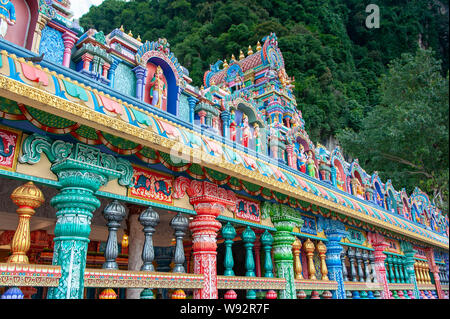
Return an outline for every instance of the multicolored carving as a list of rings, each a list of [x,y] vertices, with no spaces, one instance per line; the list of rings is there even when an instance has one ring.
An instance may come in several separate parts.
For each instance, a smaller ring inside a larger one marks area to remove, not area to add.
[[[17,163],[17,159],[19,152],[16,146],[20,145],[22,134],[23,132],[1,126],[0,127],[0,168],[11,171],[15,171]]]
[[[7,35],[8,25],[14,25],[16,22],[15,8],[12,2],[8,0],[0,0],[0,37],[3,38]]]
[[[249,221],[253,222],[260,223],[261,219],[260,212],[260,206],[259,202],[247,198],[237,197],[236,203],[235,218]]]
[[[128,196],[145,200],[158,202],[166,204],[173,204],[173,177],[169,175],[146,169],[141,167],[133,166],[132,186],[128,187]]]

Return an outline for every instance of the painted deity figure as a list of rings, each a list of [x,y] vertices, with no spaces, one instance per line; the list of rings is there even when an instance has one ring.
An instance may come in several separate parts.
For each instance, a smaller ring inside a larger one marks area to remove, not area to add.
[[[315,166],[314,155],[312,151],[310,150],[308,151],[307,164],[307,174],[312,177],[314,177],[316,176],[315,171]]]
[[[341,177],[340,172],[340,171],[338,168],[336,171],[336,180],[337,188],[343,191],[345,191],[344,188],[344,182]]]
[[[251,133],[248,121],[248,119],[247,115],[243,114],[241,128],[242,126],[242,131],[241,142],[244,147],[248,147],[249,141],[249,140]]]
[[[16,23],[15,8],[12,2],[8,0],[0,0],[0,38],[4,38],[6,36],[8,28],[8,25],[13,25]]]
[[[260,153],[262,151],[261,138],[260,133],[260,129],[257,123],[255,123],[253,124],[254,128],[253,136],[255,140],[255,149],[256,153]]]
[[[299,146],[299,150],[297,154],[297,162],[298,170],[304,173],[306,173],[306,164],[307,158],[304,151],[304,147],[301,143]]]
[[[164,78],[162,67],[158,66],[154,75],[150,83],[150,97],[152,98],[151,103],[151,105],[153,105],[159,108],[162,108],[163,102],[163,100],[167,98],[166,85],[165,87]]]
[[[235,111],[233,110],[231,110],[230,117],[230,139],[235,142],[236,140],[236,128],[235,115]]]

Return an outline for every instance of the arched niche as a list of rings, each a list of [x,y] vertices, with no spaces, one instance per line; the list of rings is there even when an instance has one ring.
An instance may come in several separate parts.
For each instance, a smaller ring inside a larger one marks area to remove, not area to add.
[[[38,0],[10,0],[14,6],[15,10],[16,22],[14,25],[8,25],[8,30],[5,39],[21,47],[29,49],[31,48],[39,10]]]
[[[263,151],[265,154],[268,150],[268,146],[263,142],[267,140],[268,133],[270,132],[266,132],[266,126],[264,122],[258,116],[256,109],[253,105],[240,98],[234,101],[231,110],[234,111],[234,122],[236,125],[236,141],[240,142],[242,138],[243,132],[243,117],[244,113],[247,116],[250,134],[248,146],[251,149],[255,149],[254,128],[255,123],[259,127],[260,140],[263,146]]]
[[[151,86],[151,81],[153,77],[158,66],[160,66],[163,72],[164,78],[163,80],[165,84],[167,93],[165,102],[163,99],[163,105],[162,110],[166,111],[176,116],[179,114],[177,108],[180,91],[180,89],[177,83],[177,78],[170,64],[164,59],[157,56],[153,56],[148,59],[146,64],[147,74],[144,91],[144,102],[151,104],[152,100],[150,96]]]

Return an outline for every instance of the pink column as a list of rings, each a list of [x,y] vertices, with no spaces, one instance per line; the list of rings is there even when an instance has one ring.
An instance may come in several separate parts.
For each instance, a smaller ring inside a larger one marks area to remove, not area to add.
[[[106,63],[104,63],[103,66],[103,74],[102,74],[105,79],[109,78],[108,77],[108,71],[110,68],[110,64]]]
[[[256,236],[257,234],[256,239],[253,246],[255,259],[255,272],[257,277],[261,277],[261,268],[260,253],[261,245],[260,238],[262,231],[258,230],[255,230]]]
[[[202,111],[204,110],[200,111],[199,110],[198,114],[200,118],[200,123],[201,125],[205,125],[205,123],[206,111]]]
[[[433,249],[430,247],[425,249],[425,251],[429,267],[431,272],[432,272],[434,278],[437,294],[439,299],[444,299],[444,294],[442,289],[441,286],[439,275],[439,269],[436,265],[435,262]]]
[[[288,166],[292,168],[296,169],[295,161],[294,160],[293,145],[286,145],[286,149],[288,162]]]
[[[386,242],[383,236],[377,233],[368,233],[368,238],[372,245],[375,250],[374,252],[375,262],[375,272],[377,277],[377,281],[382,284],[383,288],[381,292],[381,299],[390,299],[390,293],[387,281],[385,265],[385,260],[387,256],[384,254],[384,250],[389,246]]]
[[[91,61],[93,60],[93,56],[87,53],[83,54],[85,55],[82,55],[83,66],[83,70],[88,71],[89,71]]]
[[[65,32],[62,36],[64,44],[64,45],[63,66],[68,67],[70,67],[71,52],[74,45],[77,39],[75,35],[71,33],[67,32]]]
[[[215,184],[206,181],[202,182],[194,180],[190,180],[184,177],[179,177],[175,180],[174,187],[174,198],[182,198],[186,193],[189,197],[190,203],[193,205],[197,215],[190,223],[189,227],[192,233],[193,243],[193,258],[194,274],[203,274],[205,279],[202,288],[194,290],[194,299],[218,299],[217,276],[217,246],[216,241],[217,233],[221,227],[221,223],[215,219],[219,216],[226,206],[230,211],[234,211],[236,206],[236,199],[235,194],[231,191],[220,188]]]

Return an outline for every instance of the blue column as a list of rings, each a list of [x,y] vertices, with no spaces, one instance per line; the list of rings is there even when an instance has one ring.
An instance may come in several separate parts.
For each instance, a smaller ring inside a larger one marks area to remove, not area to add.
[[[147,70],[145,67],[138,65],[138,66],[131,70],[135,73],[137,81],[136,82],[136,98],[142,101],[144,101],[144,92],[145,84],[146,80]]]
[[[341,253],[343,249],[342,245],[340,243],[341,239],[347,236],[347,231],[346,233],[345,227],[342,223],[336,220],[332,220],[326,219],[319,217],[319,228],[323,229],[328,241],[326,243],[327,250],[326,257],[326,263],[328,270],[328,276],[330,280],[335,280],[338,284],[338,289],[332,292],[334,299],[344,299],[346,298],[343,275],[341,257]]]
[[[190,123],[194,124],[194,111],[196,104],[198,101],[199,100],[194,97],[190,96],[188,97],[189,109],[189,119]]]
[[[114,56],[113,57],[113,61],[110,67],[108,75],[108,79],[110,80],[110,84],[109,82],[110,87],[114,88],[115,72],[118,66],[123,60]]]
[[[223,135],[225,138],[229,138],[230,117],[230,113],[227,109],[220,114],[222,120],[223,126]]]

